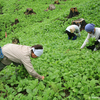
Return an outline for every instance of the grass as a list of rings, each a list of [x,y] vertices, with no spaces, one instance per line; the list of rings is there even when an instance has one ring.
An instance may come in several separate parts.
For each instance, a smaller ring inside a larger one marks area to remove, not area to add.
[[[2,84],[0,88],[0,99],[3,100],[17,100],[17,99],[21,100],[25,99],[26,100],[78,100],[88,100],[95,99],[93,98],[99,99],[100,95],[100,69],[99,64],[100,60],[99,59],[100,57],[98,56],[100,51],[93,52],[85,48],[80,51],[80,48],[85,39],[87,35],[88,34],[84,31],[86,30],[81,31],[81,37],[78,37],[77,40],[73,41],[72,40],[68,40],[68,37],[64,32],[67,26],[71,25],[72,21],[77,19],[80,18],[84,18],[87,23],[94,23],[98,28],[99,26],[99,19],[100,21],[99,13],[99,9],[100,1],[94,0],[86,0],[82,1],[78,0],[69,0],[65,1],[61,0],[59,5],[55,4],[56,8],[55,10],[51,11],[43,11],[51,4],[55,2],[52,0],[27,0],[18,0],[8,1],[0,0],[0,5],[3,5],[2,12],[4,14],[0,14],[0,29],[3,29],[0,33],[0,38],[3,40],[0,40],[0,45],[2,46],[8,43],[9,43],[13,42],[11,40],[13,36],[17,36],[20,40],[20,44],[24,45],[28,45],[31,46],[35,44],[42,44],[44,48],[44,52],[42,56],[40,58],[36,59],[32,59],[31,58],[34,69],[40,74],[45,76],[45,80],[41,81],[39,81],[36,79],[31,77],[26,71],[22,65],[17,68],[12,64],[8,66],[3,70],[0,73],[1,80],[0,83]],[[77,7],[77,8],[80,13],[79,15],[69,19],[65,18],[68,16],[71,7]],[[25,15],[26,8],[32,8],[35,13],[36,11],[36,14],[30,15]],[[14,19],[18,17],[19,23],[13,26],[10,25],[16,20]],[[19,69],[18,73],[17,78],[15,73],[15,69]],[[7,32],[8,36],[7,38],[4,38],[5,34],[5,32]]]

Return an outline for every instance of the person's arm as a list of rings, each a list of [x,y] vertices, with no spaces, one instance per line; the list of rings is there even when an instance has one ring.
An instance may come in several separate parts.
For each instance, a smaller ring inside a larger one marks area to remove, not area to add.
[[[99,32],[97,35],[98,35],[98,39],[95,39],[98,41],[95,41],[95,45],[99,44],[100,42],[100,29]]]
[[[100,43],[100,39],[98,39],[99,44]]]
[[[81,36],[80,31],[79,29],[78,34],[79,38]]]
[[[86,44],[89,40],[90,36],[89,32],[87,36],[87,37],[83,44],[82,43],[81,49],[83,49],[86,45]]]
[[[22,62],[24,66],[30,75],[36,78],[40,79],[44,79],[44,76],[39,75],[34,69],[32,63],[31,65],[31,61],[30,58],[25,58],[27,59],[22,60]]]
[[[80,38],[81,34],[80,33],[81,23],[78,28],[78,35]]]
[[[76,35],[80,37],[81,36],[80,31],[81,24],[80,26],[79,24],[79,28],[76,24],[75,28],[76,32],[78,35]]]

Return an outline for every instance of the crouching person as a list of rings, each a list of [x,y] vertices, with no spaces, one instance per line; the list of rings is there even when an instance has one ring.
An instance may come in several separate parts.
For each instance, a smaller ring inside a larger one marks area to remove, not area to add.
[[[66,32],[68,36],[68,39],[76,40],[78,35],[80,37],[81,36],[80,31],[80,29],[81,25],[77,26],[79,25],[71,25],[66,28]]]
[[[14,44],[7,44],[3,46],[2,49],[2,53],[4,56],[4,57],[0,62],[0,71],[5,67],[8,65],[9,65],[13,62],[16,66],[23,64],[26,69],[30,75],[32,75],[34,77],[40,79],[38,80],[43,79],[44,79],[44,76],[39,75],[34,69],[32,63],[31,65],[31,61],[30,57],[35,58],[36,58],[42,55],[43,51],[43,46],[41,45],[35,45],[31,47],[29,46]]]
[[[88,34],[87,37],[81,47],[82,50],[86,45],[88,41],[89,43],[89,39],[92,37],[95,37],[96,41],[95,42],[92,46],[87,46],[87,48],[93,50],[91,51],[95,51],[99,49],[100,49],[100,28],[95,27],[95,25],[90,23],[91,24],[87,24],[85,27],[85,31],[86,30]]]

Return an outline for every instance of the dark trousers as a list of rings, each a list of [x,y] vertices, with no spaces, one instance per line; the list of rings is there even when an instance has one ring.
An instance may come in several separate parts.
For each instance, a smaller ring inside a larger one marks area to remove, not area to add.
[[[5,67],[7,66],[5,65],[4,65],[1,61],[0,64],[0,71]]]
[[[87,47],[87,48],[92,50],[93,51],[96,46],[97,51],[98,50],[100,49],[100,43],[97,41],[99,40],[95,41],[94,45],[88,46]],[[100,35],[99,38],[97,39],[100,39]]]
[[[91,45],[93,46],[87,46],[87,48],[92,50],[93,51],[95,47],[95,45]]]
[[[66,30],[67,36],[68,34],[69,39],[72,39],[70,38],[77,36],[75,34],[70,32]]]
[[[3,70],[4,67],[5,69],[6,65],[4,65],[1,61],[0,63],[0,71]],[[17,67],[18,65],[22,65],[21,64],[13,62],[13,64]]]

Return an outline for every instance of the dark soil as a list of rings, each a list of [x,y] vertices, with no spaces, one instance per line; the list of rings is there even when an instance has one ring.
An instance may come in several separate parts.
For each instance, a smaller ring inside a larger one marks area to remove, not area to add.
[[[0,14],[3,14],[2,11],[3,6],[0,5]]]

